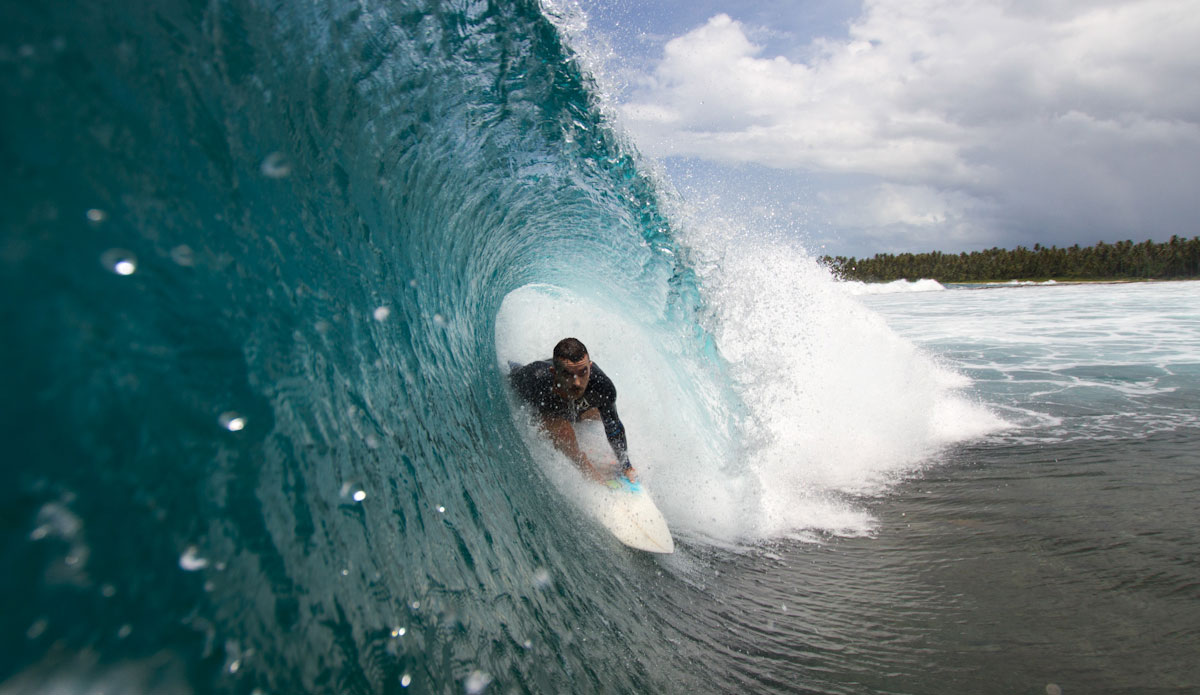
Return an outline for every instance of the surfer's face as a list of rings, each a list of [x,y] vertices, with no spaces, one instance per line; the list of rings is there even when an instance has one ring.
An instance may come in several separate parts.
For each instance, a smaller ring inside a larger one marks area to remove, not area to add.
[[[591,361],[589,357],[585,355],[583,359],[577,362],[555,361],[552,370],[555,388],[559,395],[571,400],[579,399],[586,389],[590,376]]]

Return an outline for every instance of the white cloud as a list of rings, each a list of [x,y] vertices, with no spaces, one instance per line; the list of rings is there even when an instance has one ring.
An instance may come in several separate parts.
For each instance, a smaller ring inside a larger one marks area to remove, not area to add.
[[[843,40],[817,39],[806,53],[814,57],[803,64],[768,55],[750,39],[751,29],[723,14],[666,44],[660,61],[634,90],[622,110],[627,125],[648,154],[693,156],[730,164],[755,163],[781,169],[875,177],[878,183],[860,188],[853,213],[840,215],[842,225],[854,218],[867,227],[941,228],[949,234],[988,233],[1004,226],[1136,224],[1153,218],[1168,226],[1200,213],[1197,200],[1177,179],[1200,180],[1200,35],[1200,14],[1189,0],[1086,1],[980,0],[869,0]],[[1190,233],[1189,227],[1159,230],[1159,234]]]

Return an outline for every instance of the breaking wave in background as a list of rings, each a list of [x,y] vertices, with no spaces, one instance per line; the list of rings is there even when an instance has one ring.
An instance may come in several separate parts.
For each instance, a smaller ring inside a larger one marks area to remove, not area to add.
[[[929,292],[943,291],[947,288],[935,279],[921,279],[914,281],[901,279],[885,283],[866,283],[859,281],[844,281],[843,285],[849,294],[856,295],[891,294],[898,293]]]

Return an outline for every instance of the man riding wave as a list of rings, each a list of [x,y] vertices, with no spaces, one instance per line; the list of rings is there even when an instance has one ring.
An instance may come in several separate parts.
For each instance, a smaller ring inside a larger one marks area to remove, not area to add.
[[[556,448],[564,454],[588,477],[598,481],[604,481],[611,477],[603,472],[620,464],[622,473],[631,481],[635,481],[635,471],[628,458],[625,430],[615,410],[616,390],[614,384],[590,358],[584,343],[574,338],[565,338],[554,347],[551,360],[536,361],[511,371],[510,380],[517,395],[537,411],[543,428]],[[580,420],[602,420],[607,439],[615,456],[615,460],[595,462],[579,448],[572,424]]]

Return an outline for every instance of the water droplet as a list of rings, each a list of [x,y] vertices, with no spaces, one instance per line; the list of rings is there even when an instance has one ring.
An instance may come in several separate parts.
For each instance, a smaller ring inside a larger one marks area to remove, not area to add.
[[[244,429],[246,423],[246,419],[235,411],[229,411],[222,413],[219,417],[219,422],[221,426],[232,432],[240,431]]]
[[[435,324],[440,325],[445,325],[445,318],[439,313],[435,313],[433,316],[433,320]]]
[[[366,494],[364,490],[359,490],[354,493],[353,498],[356,502],[361,502],[366,499]]]
[[[492,680],[490,675],[480,670],[475,670],[470,673],[465,682],[465,690],[468,695],[480,695]]]
[[[97,208],[87,209],[86,214],[87,221],[97,224],[104,222],[108,216],[106,211]]]
[[[341,575],[344,576],[348,576],[349,572],[349,570],[348,569],[345,569],[341,570]]]
[[[413,611],[419,610],[420,606],[420,602],[418,601],[415,601],[411,602],[410,606]]]
[[[1045,691],[1048,695],[1062,695],[1062,690],[1060,686],[1054,683],[1046,684]]]
[[[552,584],[550,572],[544,567],[540,567],[534,572],[533,579],[534,586],[539,589],[548,589]]]
[[[401,686],[407,688],[411,684],[412,680],[411,676],[406,673],[402,675],[400,680]]]
[[[402,627],[397,627],[392,630],[391,634],[393,638],[404,636],[406,633],[406,628]]]
[[[379,306],[374,310],[373,315],[375,320],[381,322],[386,321],[389,316],[391,311],[389,307],[385,306]]]
[[[241,663],[240,660],[233,660],[229,665],[228,669],[231,674],[236,673],[240,668]]]
[[[416,279],[410,279],[408,283],[411,288],[415,288],[419,285]]]
[[[437,505],[437,510],[440,514],[445,512],[445,507],[441,505]]]
[[[132,626],[128,624],[124,624],[118,629],[117,633],[118,639],[124,639],[128,637],[132,632]]]
[[[36,620],[27,630],[26,633],[27,638],[31,640],[35,639],[44,633],[48,626],[48,621],[44,618]]]
[[[532,648],[532,644],[531,640],[526,639],[522,644],[523,647],[528,650]]]
[[[260,168],[264,176],[277,179],[289,176],[291,172],[291,167],[285,155],[280,152],[271,152],[262,162]]]
[[[103,597],[110,598],[116,595],[116,588],[111,584],[104,584],[101,588],[101,593]]]
[[[196,571],[208,566],[209,562],[207,559],[198,556],[198,550],[196,546],[189,546],[179,560],[179,566],[186,571]]]
[[[170,255],[173,261],[180,266],[191,267],[194,263],[194,253],[190,246],[185,244],[174,247],[171,251]]]
[[[131,252],[123,249],[115,248],[106,251],[102,254],[100,260],[102,265],[111,272],[124,276],[132,275],[137,270],[137,261],[136,256]]]
[[[365,443],[367,447],[371,449],[375,449],[379,447],[380,443],[378,438],[374,435],[367,435],[365,439]]]

